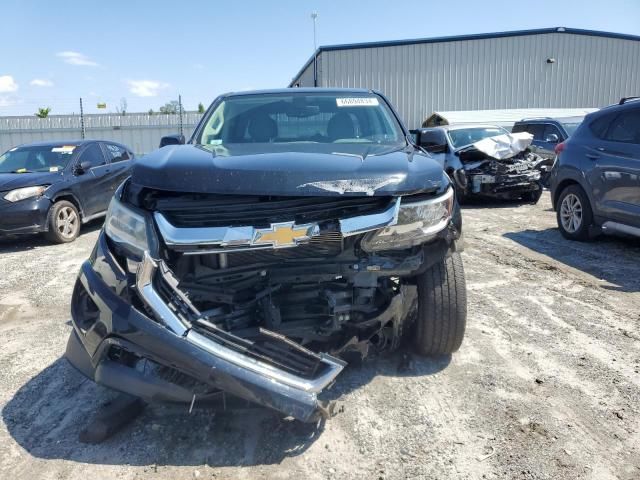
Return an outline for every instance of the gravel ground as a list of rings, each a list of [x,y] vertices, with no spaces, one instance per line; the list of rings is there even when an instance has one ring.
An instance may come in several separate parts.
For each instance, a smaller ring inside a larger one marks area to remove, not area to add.
[[[362,366],[349,368],[340,377],[330,393],[345,409],[334,418],[317,427],[283,420],[261,408],[226,414],[152,406],[115,437],[98,446],[79,443],[77,436],[92,415],[115,394],[84,379],[61,358],[70,329],[68,305],[76,272],[93,245],[99,225],[94,223],[73,245],[51,246],[39,238],[0,243],[0,408],[0,478],[78,479],[133,478],[300,479],[443,479],[447,478],[568,479],[640,479],[640,283],[639,242],[605,238],[585,245],[562,240],[556,228],[547,193],[538,205],[475,205],[464,209],[466,247],[464,257],[469,293],[468,333],[460,352],[450,357],[429,360],[396,354],[367,360]]]

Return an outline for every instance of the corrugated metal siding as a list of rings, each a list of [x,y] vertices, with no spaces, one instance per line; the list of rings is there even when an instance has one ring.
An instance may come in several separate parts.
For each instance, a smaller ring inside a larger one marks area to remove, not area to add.
[[[305,87],[314,87],[314,66],[312,61],[300,74],[297,80],[300,84],[300,86]]]
[[[113,114],[93,114],[84,116],[85,126],[85,138],[115,141],[129,146],[137,154],[145,154],[157,148],[161,137],[165,135],[179,133],[179,116],[157,114],[153,115],[143,114],[128,114],[124,116]],[[76,115],[61,115],[40,119],[34,116],[24,117],[0,117],[0,154],[17,145],[41,141],[75,140],[81,137],[80,117]],[[184,113],[183,118],[183,129],[185,135],[188,139],[202,115],[198,113]]]
[[[565,33],[545,33],[535,35],[391,46],[322,51],[319,86],[369,88],[380,90],[388,96],[410,128],[419,126],[426,117],[436,110],[468,110],[485,109],[598,107],[616,102],[620,97],[640,94],[640,41]],[[305,75],[300,86],[313,86],[313,67],[311,63],[311,76]],[[557,63],[547,64],[547,58],[555,58]]]

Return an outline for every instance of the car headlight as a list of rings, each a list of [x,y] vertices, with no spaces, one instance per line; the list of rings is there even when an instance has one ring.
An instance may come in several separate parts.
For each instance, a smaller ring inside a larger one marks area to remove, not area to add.
[[[424,243],[446,227],[451,219],[454,202],[454,190],[450,186],[446,193],[438,197],[422,201],[413,202],[402,200],[400,206],[397,223],[366,235],[361,242],[361,247],[366,251],[370,252],[384,250],[395,250],[406,249]]]
[[[118,199],[116,194],[112,199],[106,216],[104,229],[107,236],[120,247],[138,260],[142,260],[144,251],[149,250],[149,246],[147,231],[147,224],[144,214],[139,213],[126,206]]]
[[[41,196],[48,187],[48,185],[44,185],[42,186],[34,186],[19,188],[11,191],[6,194],[3,198],[10,202],[15,202],[29,198],[39,196]]]

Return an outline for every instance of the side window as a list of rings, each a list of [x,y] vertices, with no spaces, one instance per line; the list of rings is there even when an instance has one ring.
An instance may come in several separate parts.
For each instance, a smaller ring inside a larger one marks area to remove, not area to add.
[[[113,163],[132,159],[129,153],[126,149],[114,144],[106,143],[104,145],[108,155],[110,162]]]
[[[543,133],[544,133],[544,124],[521,124],[516,126],[512,129],[512,133],[527,132],[533,135],[535,140],[543,141],[544,139]]]
[[[630,111],[621,114],[615,119],[609,128],[605,137],[605,140],[616,142],[640,144],[640,111]]]
[[[543,140],[546,141],[546,140],[549,136],[550,135],[556,135],[558,139],[559,142],[562,141],[563,137],[561,133],[558,128],[554,125],[550,124],[546,124],[545,127],[543,134]]]
[[[604,139],[608,129],[615,116],[614,114],[607,115],[601,116],[590,123],[589,127],[593,134],[600,139]]]
[[[106,164],[106,160],[101,148],[97,143],[92,143],[83,151],[79,159],[79,162],[89,161],[92,167],[102,166]]]
[[[544,132],[545,126],[542,124],[530,124],[527,129],[527,132],[531,133],[534,137],[534,140],[540,141],[544,141]]]

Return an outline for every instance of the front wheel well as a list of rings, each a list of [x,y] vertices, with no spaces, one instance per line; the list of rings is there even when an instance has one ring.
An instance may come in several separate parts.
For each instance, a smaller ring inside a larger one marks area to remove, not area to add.
[[[576,180],[570,179],[565,179],[559,183],[554,192],[553,203],[554,209],[557,208],[557,202],[560,195],[564,189],[571,185],[577,185],[581,188],[583,187]]]
[[[63,193],[54,197],[51,201],[52,205],[59,201],[64,200],[69,202],[73,204],[79,212],[81,220],[84,220],[84,215],[83,210],[78,199],[74,195],[67,193]]]

